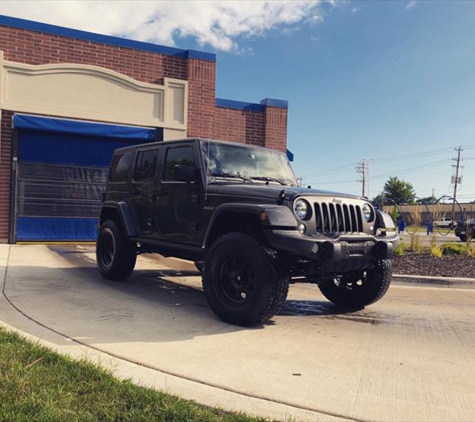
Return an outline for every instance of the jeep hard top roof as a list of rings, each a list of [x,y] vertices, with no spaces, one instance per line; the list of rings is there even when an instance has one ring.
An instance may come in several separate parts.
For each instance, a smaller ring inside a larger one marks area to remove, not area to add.
[[[239,147],[257,149],[267,150],[275,152],[284,154],[284,152],[277,150],[260,146],[230,141],[217,140],[208,138],[198,138],[193,137],[189,138],[185,138],[176,140],[162,141],[156,141],[145,143],[138,144],[120,148],[115,150],[114,154],[130,150],[134,150],[140,148],[146,148],[163,145],[171,145],[194,141],[203,142],[210,142],[222,144],[227,145],[233,145]]]

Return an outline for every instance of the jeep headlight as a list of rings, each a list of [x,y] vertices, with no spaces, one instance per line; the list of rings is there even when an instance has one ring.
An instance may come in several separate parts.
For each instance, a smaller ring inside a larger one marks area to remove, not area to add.
[[[294,209],[295,213],[300,220],[304,220],[309,216],[310,212],[310,206],[308,202],[302,199],[299,199],[295,201],[294,205]]]
[[[373,220],[373,210],[371,206],[367,203],[365,203],[362,208],[363,216],[366,222],[369,222]]]

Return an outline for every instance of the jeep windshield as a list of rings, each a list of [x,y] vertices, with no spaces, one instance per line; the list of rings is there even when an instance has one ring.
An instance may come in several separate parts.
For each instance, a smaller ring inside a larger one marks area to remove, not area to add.
[[[286,156],[281,152],[260,148],[255,148],[209,141],[201,142],[203,159],[208,177],[210,181],[227,180],[246,182],[272,184],[291,186],[297,186],[297,182],[294,174]]]

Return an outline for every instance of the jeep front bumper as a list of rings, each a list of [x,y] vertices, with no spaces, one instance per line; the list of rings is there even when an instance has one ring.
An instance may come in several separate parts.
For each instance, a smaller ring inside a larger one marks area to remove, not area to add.
[[[335,237],[328,237],[320,235],[302,235],[296,231],[284,230],[268,230],[265,233],[270,245],[277,250],[284,251],[292,255],[317,261],[334,263],[346,260],[366,260],[374,261],[391,258],[400,241],[398,235],[394,234],[387,236],[377,236],[361,234],[349,235],[343,235]]]

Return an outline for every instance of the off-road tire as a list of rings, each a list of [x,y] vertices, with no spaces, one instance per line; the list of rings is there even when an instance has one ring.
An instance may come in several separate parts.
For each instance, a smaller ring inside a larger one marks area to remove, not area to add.
[[[260,244],[253,238],[245,234],[233,232],[225,235],[216,240],[206,256],[203,277],[203,288],[210,307],[219,318],[226,322],[241,326],[252,326],[262,323],[271,318],[281,310],[287,296],[289,285],[289,280],[286,274],[279,266],[274,252]]]
[[[462,235],[460,236],[459,237],[461,242],[466,242],[467,240],[467,239],[466,235]]]
[[[99,271],[104,278],[111,280],[124,280],[132,274],[135,266],[137,254],[137,247],[136,243],[131,241],[122,235],[116,223],[111,220],[107,220],[101,225],[98,236],[96,247],[96,257]]]
[[[377,301],[382,298],[387,291],[391,283],[392,267],[391,260],[379,260],[377,266],[369,270],[359,272],[350,274],[339,279],[336,278],[327,280],[319,284],[320,290],[325,297],[336,305],[347,308],[362,308]]]

